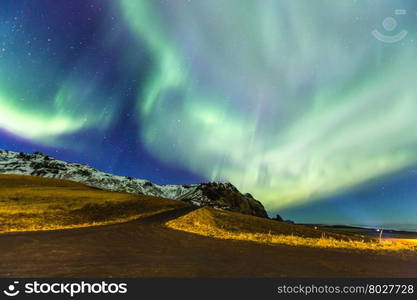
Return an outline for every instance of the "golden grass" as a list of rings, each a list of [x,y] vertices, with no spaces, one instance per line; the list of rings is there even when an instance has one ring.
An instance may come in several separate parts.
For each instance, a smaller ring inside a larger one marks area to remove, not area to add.
[[[104,191],[70,181],[28,176],[12,175],[0,175],[0,233],[19,231],[29,231],[63,229],[109,224],[127,221],[186,206],[184,202],[148,196]]]
[[[264,243],[280,244],[292,246],[300,246],[326,248],[355,249],[354,250],[413,251],[417,250],[415,246],[389,241],[385,241],[379,242],[373,239],[365,239],[357,235],[343,235],[314,229],[309,227],[298,225],[294,225],[226,211],[222,211],[207,207],[203,207],[179,218],[167,222],[166,225],[170,228],[216,238],[249,241]]]

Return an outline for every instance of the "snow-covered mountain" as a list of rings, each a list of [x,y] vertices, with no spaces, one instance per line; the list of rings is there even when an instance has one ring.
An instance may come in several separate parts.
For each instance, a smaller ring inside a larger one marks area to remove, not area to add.
[[[146,180],[114,175],[102,172],[86,165],[61,161],[37,152],[30,154],[14,152],[5,150],[0,150],[0,174],[16,174],[38,176],[70,180],[78,182],[94,187],[106,190],[121,192],[136,193],[190,202],[198,206],[204,206],[206,205],[218,208],[267,218],[267,214],[262,204],[249,194],[243,194],[239,192],[235,186],[227,182],[212,182],[188,185],[158,185]]]

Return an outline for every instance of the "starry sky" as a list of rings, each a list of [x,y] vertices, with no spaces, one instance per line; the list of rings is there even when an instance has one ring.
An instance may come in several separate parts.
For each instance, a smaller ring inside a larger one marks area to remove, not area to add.
[[[413,1],[363,0],[279,0],[117,0],[1,0],[0,5],[0,148],[28,152],[39,151],[63,160],[85,163],[107,172],[146,179],[162,184],[194,183],[211,180],[231,181],[243,192],[249,192],[263,202],[271,216],[278,212],[285,218],[301,222],[334,223],[417,227],[417,7]]]

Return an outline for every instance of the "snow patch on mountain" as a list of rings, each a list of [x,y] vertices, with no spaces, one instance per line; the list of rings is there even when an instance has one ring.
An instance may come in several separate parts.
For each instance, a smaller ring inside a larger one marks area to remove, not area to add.
[[[267,214],[262,204],[256,200],[249,194],[242,194],[230,182],[211,182],[198,184],[184,185],[157,185],[147,180],[115,175],[102,172],[89,166],[75,163],[71,163],[55,159],[37,152],[30,154],[4,150],[0,150],[0,174],[13,174],[38,176],[76,181],[87,185],[105,190],[141,194],[171,199],[186,201],[198,206],[203,206],[207,205],[217,208],[263,217],[267,217]]]

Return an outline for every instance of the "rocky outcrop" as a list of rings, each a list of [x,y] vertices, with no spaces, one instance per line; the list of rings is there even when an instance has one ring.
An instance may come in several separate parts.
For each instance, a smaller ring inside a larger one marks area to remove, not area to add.
[[[146,180],[114,175],[102,172],[89,166],[57,160],[51,157],[42,154],[38,152],[31,154],[21,153],[4,150],[0,150],[0,174],[16,174],[38,176],[70,180],[78,182],[94,187],[106,190],[142,194],[178,200],[186,201],[198,206],[203,206],[208,205],[216,208],[238,212],[261,217],[267,217],[267,214],[262,204],[249,194],[241,194],[238,189],[229,182],[215,182],[187,185],[158,185]]]

